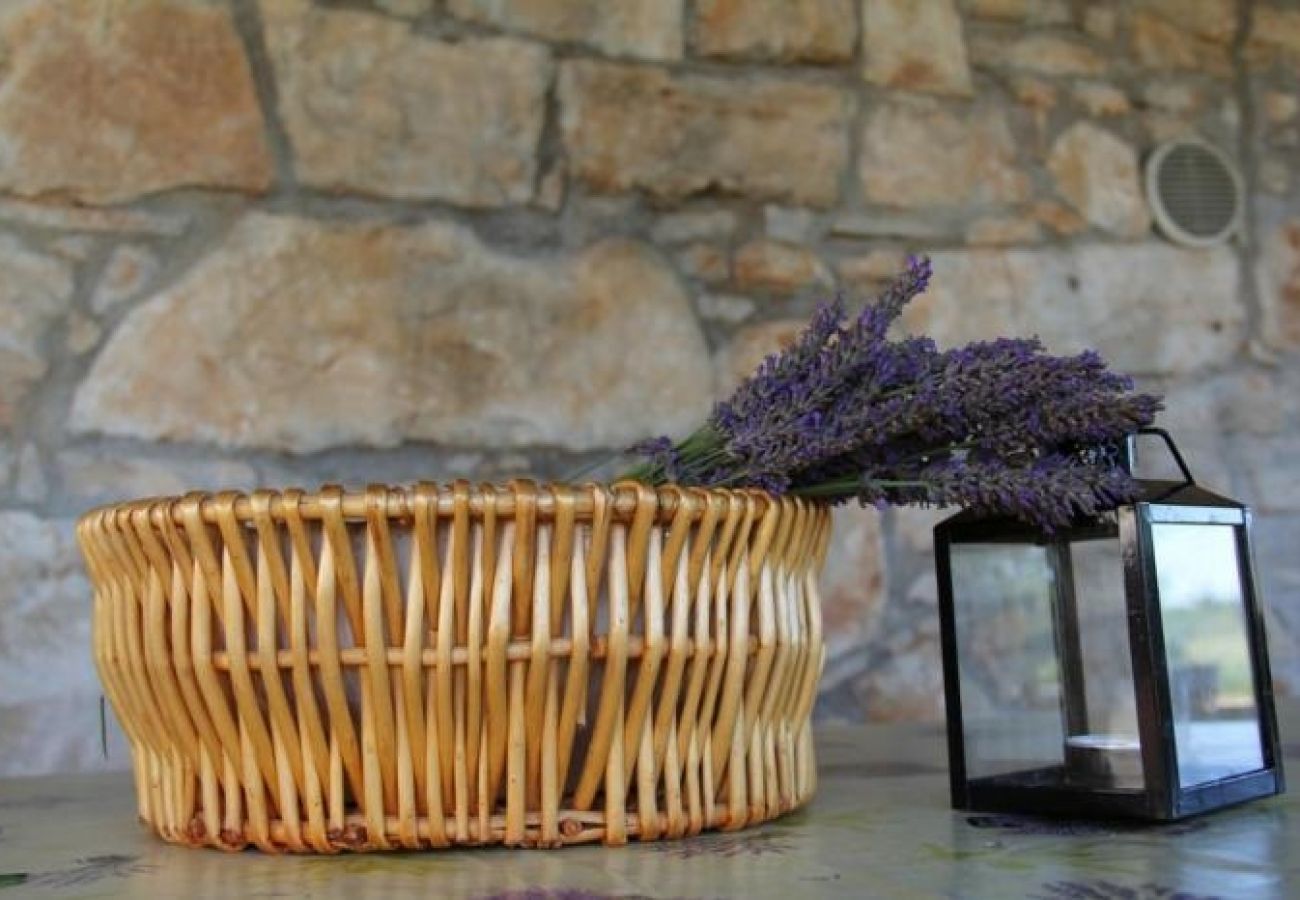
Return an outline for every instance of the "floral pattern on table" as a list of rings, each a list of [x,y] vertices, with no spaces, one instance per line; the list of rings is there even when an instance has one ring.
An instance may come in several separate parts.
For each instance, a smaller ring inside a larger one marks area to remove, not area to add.
[[[702,835],[693,839],[658,843],[649,845],[657,852],[663,853],[678,859],[691,859],[702,856],[739,857],[758,857],[775,854],[782,855],[795,849],[792,843],[771,830],[763,829],[755,831]]]
[[[1216,895],[1196,894],[1183,891],[1159,884],[1147,883],[1132,888],[1102,880],[1092,881],[1071,881],[1049,882],[1040,888],[1041,893],[1030,894],[1031,900],[1224,900]]]
[[[149,871],[152,867],[141,863],[136,856],[116,854],[79,858],[71,867],[35,873],[21,872],[0,872],[0,889],[21,886],[65,889],[85,887],[106,878],[123,878]]]

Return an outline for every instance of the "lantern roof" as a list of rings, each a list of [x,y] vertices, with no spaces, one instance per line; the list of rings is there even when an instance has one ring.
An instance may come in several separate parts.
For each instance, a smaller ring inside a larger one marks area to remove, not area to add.
[[[1094,517],[1081,517],[1069,528],[1050,534],[1044,532],[1038,527],[1006,515],[989,515],[966,508],[936,525],[936,530],[952,534],[956,532],[967,538],[979,537],[1040,543],[1061,539],[1078,539],[1112,535],[1115,529],[1114,515],[1109,513]],[[1248,507],[1243,503],[1209,490],[1193,482],[1158,480],[1138,480],[1139,493],[1136,499],[1124,506],[1135,507],[1144,505],[1191,508],[1215,508],[1245,511]]]

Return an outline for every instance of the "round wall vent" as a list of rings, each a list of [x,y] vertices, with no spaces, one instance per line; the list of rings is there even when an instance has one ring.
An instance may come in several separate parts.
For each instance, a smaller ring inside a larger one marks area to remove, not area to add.
[[[1189,138],[1167,142],[1158,147],[1147,161],[1145,173],[1146,193],[1156,222],[1162,233],[1176,243],[1193,246],[1206,246],[1227,241],[1240,226],[1243,213],[1243,184],[1241,176],[1230,158],[1215,146],[1197,139]]]

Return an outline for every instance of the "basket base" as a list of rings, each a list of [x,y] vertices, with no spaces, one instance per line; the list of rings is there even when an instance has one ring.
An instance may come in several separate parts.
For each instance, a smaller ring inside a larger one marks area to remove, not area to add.
[[[735,778],[728,771],[715,789],[708,764],[701,767],[703,778],[685,777],[684,790],[640,792],[634,780],[631,791],[596,797],[596,808],[576,809],[568,794],[550,811],[526,810],[481,812],[466,802],[440,815],[421,814],[413,798],[399,816],[366,814],[339,795],[295,805],[305,816],[285,819],[263,807],[256,816],[245,804],[246,794],[233,779],[221,784],[209,777],[194,778],[185,766],[166,766],[146,752],[136,754],[136,782],[141,824],[169,843],[237,852],[252,847],[268,853],[328,854],[500,846],[541,849],[598,843],[616,847],[632,841],[678,840],[710,831],[735,831],[776,819],[805,805],[815,795],[817,779],[812,731],[807,724],[781,754],[756,735],[749,754],[733,756]],[[623,778],[606,782],[617,787]]]
[[[734,831],[770,822],[804,806],[811,796],[776,807],[746,810],[744,815],[735,818],[727,808],[717,810],[713,819],[680,817],[671,822],[664,812],[657,812],[645,822],[635,809],[625,815],[619,839],[612,836],[603,814],[588,811],[560,810],[558,822],[559,839],[546,840],[539,821],[527,822],[522,839],[508,840],[504,816],[491,816],[485,830],[477,819],[470,820],[463,835],[452,821],[435,838],[431,821],[424,816],[413,820],[414,828],[400,829],[396,819],[388,819],[382,839],[373,834],[360,814],[346,816],[344,827],[327,829],[312,840],[310,823],[287,824],[281,820],[270,820],[267,834],[256,836],[228,828],[209,835],[201,817],[192,820],[189,828],[180,832],[158,829],[142,819],[142,824],[166,841],[191,847],[239,852],[251,847],[273,853],[333,854],[349,852],[389,852],[503,846],[531,849],[548,849],[598,843],[616,847],[631,841],[659,841],[688,839],[711,831]]]

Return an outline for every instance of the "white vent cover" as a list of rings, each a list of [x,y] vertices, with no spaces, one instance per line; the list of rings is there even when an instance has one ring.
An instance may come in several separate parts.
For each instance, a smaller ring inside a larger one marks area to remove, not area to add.
[[[1167,142],[1158,147],[1147,161],[1145,172],[1145,189],[1155,220],[1162,233],[1174,242],[1191,246],[1206,246],[1227,241],[1240,226],[1243,213],[1243,184],[1241,176],[1228,156],[1216,147],[1198,139],[1188,138]]]

